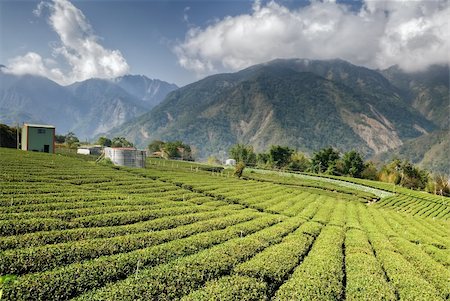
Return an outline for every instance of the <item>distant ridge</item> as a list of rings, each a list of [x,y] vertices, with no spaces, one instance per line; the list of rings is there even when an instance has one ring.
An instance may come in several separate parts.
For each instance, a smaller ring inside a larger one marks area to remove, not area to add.
[[[80,138],[86,139],[107,131],[146,112],[161,101],[169,92],[174,90],[178,86],[158,80],[152,80],[144,76],[134,76],[130,75],[112,80],[98,79],[91,79],[66,86],[62,86],[44,77],[31,75],[16,76],[4,72],[0,67],[0,123],[13,124],[20,122],[50,123],[55,125],[58,133],[66,133],[73,130]],[[142,82],[147,84],[142,88]],[[124,83],[126,77],[126,86]],[[141,92],[144,87],[145,91]]]
[[[378,71],[354,65],[339,59],[326,61],[299,59],[279,59],[253,66],[238,72],[214,75],[181,88],[169,94],[166,99],[151,111],[111,131],[111,135],[123,135],[142,146],[154,139],[171,140],[179,139],[197,147],[199,158],[225,151],[233,144],[240,143],[252,144],[257,151],[262,151],[272,144],[288,145],[308,153],[330,145],[344,151],[354,148],[368,156],[400,147],[406,141],[438,129],[439,125],[426,117],[405,98],[400,88],[392,83],[388,78]]]

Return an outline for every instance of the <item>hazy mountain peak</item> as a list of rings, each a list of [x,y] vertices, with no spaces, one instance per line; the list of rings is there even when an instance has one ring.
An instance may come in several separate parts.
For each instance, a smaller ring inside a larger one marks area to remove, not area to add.
[[[129,93],[138,97],[149,109],[155,106],[161,102],[168,93],[178,88],[175,84],[171,84],[157,79],[151,79],[144,75],[126,75],[113,79],[114,83],[121,87]]]
[[[134,90],[124,88],[113,80],[93,78],[66,86],[62,86],[45,77],[33,75],[26,75],[18,76],[6,73],[0,72],[1,81],[0,92],[0,123],[11,124],[17,122],[55,123],[58,133],[66,133],[70,130],[75,132],[81,138],[85,139],[106,131],[144,113],[164,97],[167,90],[159,89],[157,99],[151,104],[143,99],[140,94],[133,94]],[[159,85],[163,86],[168,83],[156,81]],[[145,81],[155,81],[144,77]]]

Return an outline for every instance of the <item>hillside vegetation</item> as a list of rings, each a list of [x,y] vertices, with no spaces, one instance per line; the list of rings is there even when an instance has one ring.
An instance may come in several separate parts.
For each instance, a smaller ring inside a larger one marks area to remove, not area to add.
[[[258,152],[272,145],[285,145],[309,153],[328,146],[333,146],[341,151],[356,150],[367,156],[399,147],[405,141],[435,130],[440,126],[424,116],[399,89],[378,71],[356,66],[341,60],[320,61],[296,59],[276,60],[264,64],[256,65],[236,73],[214,75],[179,89],[169,94],[164,101],[150,112],[113,130],[110,134],[124,136],[141,145],[147,144],[153,140],[180,140],[196,147],[201,158],[227,150],[233,144],[240,143],[252,145]]]
[[[379,154],[373,157],[374,160],[380,162],[387,162],[393,158],[407,159],[423,168],[434,172],[443,174],[449,177],[450,175],[450,133],[447,129],[442,131],[438,131],[407,141],[400,147],[392,151]]]
[[[0,286],[5,300],[322,300],[447,300],[450,296],[450,207],[449,199],[396,188],[384,183],[357,180],[361,186],[345,185],[347,178],[334,182],[316,179],[247,172],[242,180],[231,176],[232,170],[213,172],[199,164],[155,159],[148,161],[146,169],[119,168],[59,155],[26,152],[0,148],[0,275],[12,274],[18,277]],[[391,192],[380,199],[369,189],[360,189],[364,186]]]

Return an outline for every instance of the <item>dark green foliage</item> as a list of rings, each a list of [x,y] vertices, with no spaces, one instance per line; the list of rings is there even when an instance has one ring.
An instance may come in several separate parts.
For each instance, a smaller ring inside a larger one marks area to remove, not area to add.
[[[294,152],[294,150],[286,146],[272,145],[269,151],[269,158],[275,168],[283,168],[287,166],[291,161],[291,157]]]
[[[111,146],[114,147],[133,147],[133,143],[129,142],[126,138],[122,137],[114,137],[111,142]]]
[[[333,149],[332,147],[328,147],[315,152],[311,160],[311,171],[321,173],[326,171],[328,173],[333,174],[336,169],[336,164],[340,156],[338,151]]]
[[[352,151],[345,153],[342,158],[342,171],[343,175],[346,175],[357,178],[360,178],[365,166],[364,167],[364,162],[362,156],[357,152],[352,150]]]
[[[60,135],[56,134],[55,137],[55,142],[61,144],[65,143],[66,136],[64,135]]]
[[[0,124],[0,147],[15,148],[17,147],[17,128],[13,127],[10,127],[4,124]]]
[[[390,163],[384,166],[381,171],[380,175],[380,179],[383,181],[392,183],[400,185],[409,188],[414,189],[418,189],[423,190],[427,185],[429,179],[429,175],[426,170],[422,170],[412,164],[406,160],[402,161],[397,158]]]
[[[160,152],[162,149],[165,143],[165,142],[158,140],[153,140],[148,146],[149,151],[152,153],[156,152]]]
[[[220,173],[221,172],[224,170],[224,167],[216,166],[208,166],[204,167],[199,167],[199,170],[203,170],[204,171]]]
[[[248,166],[252,166],[255,165],[256,161],[256,154],[255,154],[252,146],[241,144],[236,144],[230,148],[229,152],[232,158],[237,162],[241,162]]]
[[[269,161],[269,154],[267,153],[258,153],[256,157],[256,160],[258,167],[264,168],[268,167]]]
[[[169,159],[175,159],[190,160],[192,157],[192,153],[191,148],[189,145],[185,144],[181,141],[171,141],[169,142],[165,142],[162,146],[162,153],[163,151],[165,157]]]
[[[291,156],[290,161],[288,167],[288,169],[295,171],[305,172],[306,171],[310,168],[311,164],[310,160],[306,157],[306,155],[300,152],[294,152]]]
[[[64,143],[70,148],[74,148],[78,146],[79,144],[79,140],[77,136],[72,132],[70,132],[65,135],[65,139]]]
[[[103,146],[107,147],[111,147],[112,146],[112,142],[111,139],[101,136],[103,137],[99,137],[97,141],[97,144]]]
[[[149,151],[152,153],[156,153],[160,156],[166,159],[178,159],[191,161],[193,160],[192,155],[192,150],[190,145],[186,144],[181,141],[172,141],[166,142],[158,140],[153,140],[148,146]]]
[[[371,180],[378,180],[378,172],[377,168],[373,162],[370,161],[364,164],[364,168],[361,174],[361,178]]]

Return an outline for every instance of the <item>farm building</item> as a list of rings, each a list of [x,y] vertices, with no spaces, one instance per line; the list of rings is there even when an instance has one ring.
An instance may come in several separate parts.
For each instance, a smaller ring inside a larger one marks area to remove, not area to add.
[[[234,159],[228,159],[225,161],[225,165],[234,166],[236,165],[236,160]]]
[[[106,147],[104,150],[105,158],[109,159],[116,165],[122,166],[133,167],[145,168],[146,155],[145,151],[138,150],[134,148],[114,148]]]
[[[90,155],[100,155],[102,152],[102,148],[103,147],[94,145],[95,146],[86,146],[78,147],[77,152],[77,154]]]
[[[24,124],[22,128],[22,136],[21,149],[27,151],[31,151],[51,153],[55,153],[55,127],[51,125],[25,124]]]

